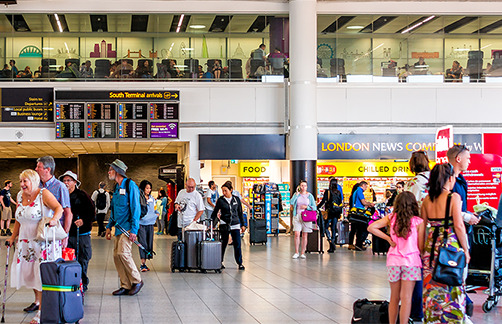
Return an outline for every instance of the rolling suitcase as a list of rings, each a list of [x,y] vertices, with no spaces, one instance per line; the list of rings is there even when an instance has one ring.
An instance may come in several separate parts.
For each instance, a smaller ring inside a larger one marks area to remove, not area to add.
[[[203,273],[209,270],[213,270],[217,273],[221,273],[222,257],[222,245],[220,241],[213,239],[213,228],[211,223],[210,230],[211,233],[209,241],[205,239],[205,230],[203,240],[199,244],[198,253],[199,251],[199,267]]]
[[[200,230],[188,230],[184,232],[185,250],[186,251],[185,266],[188,269],[194,269],[198,268],[198,252],[197,250],[199,241],[202,241],[204,231]]]
[[[379,255],[381,253],[385,255],[388,251],[390,247],[390,244],[385,240],[378,237],[374,235],[372,235],[372,253],[375,254],[375,253]]]
[[[267,242],[267,235],[266,220],[264,219],[257,219],[253,217],[252,216],[249,220],[250,245],[251,244],[255,244],[259,243],[266,244]]]
[[[184,271],[185,267],[185,243],[177,240],[172,243],[171,267],[171,271],[175,273],[175,270],[182,271]]]
[[[82,268],[77,261],[65,261],[61,258],[53,262],[42,262],[40,265],[40,271],[42,283],[42,294],[43,302],[41,308],[41,312],[40,323],[72,323],[77,322],[84,317],[83,298],[80,288]]]
[[[309,253],[315,252],[318,253],[324,253],[323,248],[323,241],[321,235],[321,233],[319,229],[313,229],[313,232],[308,234],[307,241],[306,252]]]
[[[336,244],[338,244],[341,246],[345,244],[348,244],[349,241],[350,223],[345,219],[338,221],[336,226],[337,230],[337,237]]]

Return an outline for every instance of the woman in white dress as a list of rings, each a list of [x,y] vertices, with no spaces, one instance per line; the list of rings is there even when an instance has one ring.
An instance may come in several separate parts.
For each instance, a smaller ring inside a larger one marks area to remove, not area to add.
[[[60,258],[62,249],[61,241],[56,241],[53,248],[52,243],[47,248],[45,242],[36,240],[37,234],[37,226],[42,217],[53,217],[49,222],[50,226],[55,226],[61,217],[63,210],[61,206],[51,192],[47,190],[39,188],[40,179],[38,174],[33,170],[24,170],[20,175],[20,184],[21,190],[18,194],[17,199],[17,207],[15,217],[16,220],[12,236],[5,242],[11,247],[17,238],[16,247],[16,251],[11,272],[11,287],[18,289],[24,287],[33,289],[35,294],[35,302],[23,310],[27,312],[39,311],[30,323],[39,323],[40,319],[40,315],[42,292],[42,287],[40,271],[40,262],[46,260],[51,261]]]

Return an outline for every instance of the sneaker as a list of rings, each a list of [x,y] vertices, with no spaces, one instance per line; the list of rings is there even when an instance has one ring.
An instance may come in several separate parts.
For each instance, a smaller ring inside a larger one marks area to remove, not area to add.
[[[239,270],[245,270],[245,268],[241,263],[238,267]]]
[[[298,259],[299,258],[299,254],[297,253],[295,253],[292,258],[294,259]]]
[[[301,254],[300,258],[302,259],[306,259],[306,255],[305,254]]]
[[[348,246],[348,250],[355,250],[355,246],[351,244]]]
[[[9,229],[6,230],[6,235],[11,236],[12,234],[11,230]]]
[[[5,230],[3,229],[1,229],[0,234],[0,236],[6,236]]]
[[[140,267],[140,271],[143,272],[149,271],[148,270],[148,269],[145,264],[142,264]]]

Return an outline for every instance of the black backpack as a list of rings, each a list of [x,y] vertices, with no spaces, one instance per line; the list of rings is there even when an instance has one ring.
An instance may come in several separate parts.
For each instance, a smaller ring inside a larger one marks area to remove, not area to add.
[[[106,203],[107,199],[106,198],[106,194],[103,190],[103,192],[99,192],[98,190],[98,194],[96,198],[96,208],[99,210],[104,210],[106,207]]]
[[[330,211],[338,215],[342,213],[343,205],[343,203],[341,198],[341,194],[338,190],[337,193],[338,194],[332,195],[330,191],[328,190],[330,197],[328,204]]]
[[[148,207],[146,198],[144,194],[143,190],[140,189],[140,204],[141,208],[140,219],[142,219],[148,212]],[[129,187],[131,179],[127,177],[126,182],[126,190],[129,195]]]

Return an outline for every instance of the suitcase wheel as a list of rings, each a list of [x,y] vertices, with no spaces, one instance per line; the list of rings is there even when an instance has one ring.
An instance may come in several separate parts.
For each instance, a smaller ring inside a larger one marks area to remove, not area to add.
[[[201,273],[207,273],[207,272],[204,268],[203,270],[202,268]]]
[[[176,272],[175,271],[175,269],[173,268],[171,268],[172,273]]]
[[[215,272],[218,273],[222,273],[222,270],[220,269],[216,269]]]

